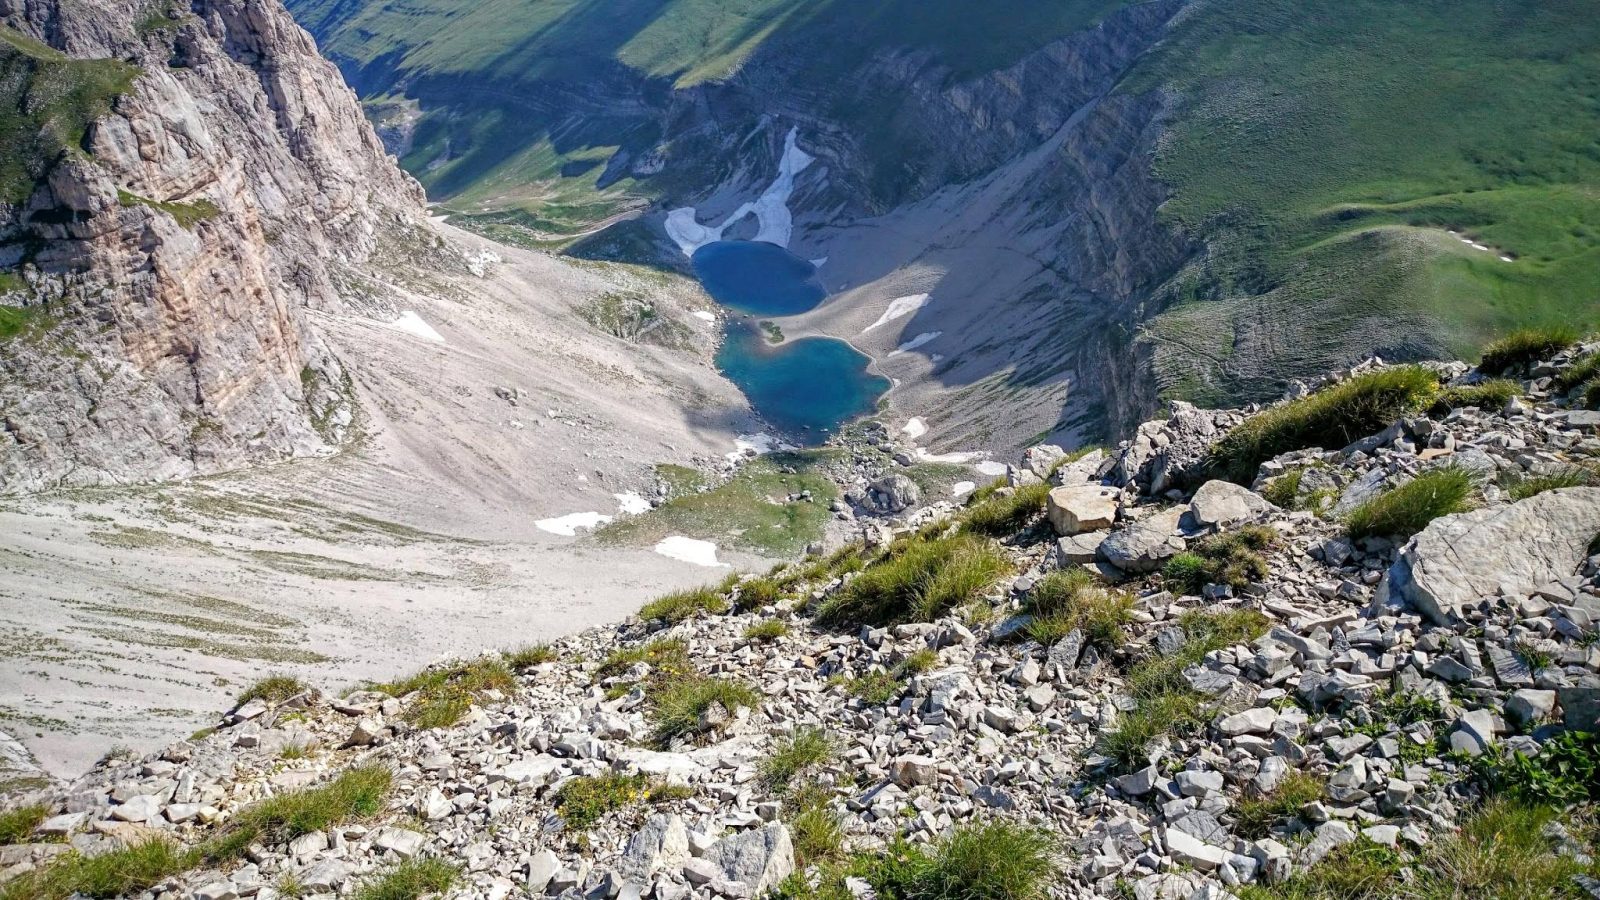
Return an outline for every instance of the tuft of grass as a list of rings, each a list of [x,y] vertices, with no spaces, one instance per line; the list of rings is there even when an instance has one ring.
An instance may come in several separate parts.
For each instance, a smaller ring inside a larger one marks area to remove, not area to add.
[[[152,838],[120,849],[89,856],[74,851],[57,858],[43,868],[22,875],[0,884],[0,900],[66,900],[71,897],[112,898],[137,894],[195,866],[198,862],[195,854],[164,838]]]
[[[1476,487],[1471,473],[1460,467],[1448,466],[1427,471],[1408,482],[1378,495],[1350,511],[1345,518],[1346,531],[1355,539],[1373,536],[1396,536],[1404,538],[1415,534],[1436,518],[1465,511],[1471,507]]]
[[[1163,580],[1167,588],[1197,595],[1208,584],[1226,584],[1238,592],[1250,584],[1265,579],[1270,573],[1269,566],[1261,552],[1276,545],[1281,537],[1271,526],[1249,525],[1232,531],[1210,536],[1192,545],[1191,550],[1174,555],[1163,567]]]
[[[1405,856],[1393,849],[1360,840],[1337,849],[1317,865],[1276,886],[1254,885],[1239,888],[1240,900],[1457,900],[1474,897],[1514,900],[1518,898],[1576,898],[1584,896],[1572,880],[1575,875],[1594,877],[1599,870],[1593,862],[1555,851],[1545,833],[1547,827],[1566,818],[1559,809],[1494,797],[1466,817],[1457,833],[1441,835],[1414,856]],[[1407,871],[1426,873],[1426,878],[1407,877]],[[1568,819],[1566,826],[1583,827]]]
[[[269,704],[276,705],[306,691],[306,686],[297,679],[286,675],[272,674],[248,686],[235,700],[235,709],[253,700],[259,699]]]
[[[980,496],[977,491],[962,517],[962,529],[970,533],[999,538],[1007,537],[1021,531],[1043,515],[1046,499],[1052,486],[1042,482],[1020,486],[1008,494],[998,493],[998,489],[989,491]]]
[[[1580,399],[1583,406],[1590,410],[1600,409],[1600,377],[1591,380],[1584,385]]]
[[[1125,628],[1131,619],[1135,599],[1127,592],[1110,589],[1086,569],[1075,568],[1053,572],[1040,579],[1029,594],[1026,611],[1035,617],[1026,630],[1028,637],[1043,644],[1052,644],[1075,629],[1081,629],[1089,642],[1107,648],[1120,647],[1126,640]]]
[[[762,577],[743,582],[738,585],[737,605],[741,610],[758,610],[767,608],[785,600],[790,596],[781,583],[773,577]]]
[[[753,624],[746,629],[743,636],[745,640],[753,642],[770,642],[789,634],[789,625],[779,620],[771,619]]]
[[[1578,342],[1580,336],[1576,329],[1563,325],[1515,330],[1485,347],[1479,366],[1480,371],[1496,375],[1522,369],[1530,364],[1546,359]]]
[[[416,900],[430,894],[441,894],[453,887],[461,872],[457,866],[439,858],[422,858],[407,860],[390,869],[376,879],[368,882],[357,889],[353,900]]]
[[[721,614],[728,610],[728,604],[725,598],[712,587],[702,587],[669,593],[643,606],[639,611],[639,617],[647,621],[654,621],[672,625],[685,621],[701,613]]]
[[[920,900],[1042,900],[1059,881],[1062,871],[1052,852],[1057,842],[1046,830],[999,821],[958,827],[927,849],[902,843],[892,846],[867,878],[882,896]]]
[[[886,625],[912,621],[929,622],[960,606],[985,594],[1011,566],[1008,558],[994,542],[967,533],[941,538],[899,540],[890,551],[825,601],[817,612],[817,622],[830,626]]]
[[[885,705],[895,701],[905,692],[906,684],[891,673],[882,671],[875,671],[859,677],[837,678],[835,682],[844,688],[847,693],[871,705]]]
[[[761,701],[760,694],[748,684],[705,676],[691,675],[674,679],[650,691],[652,703],[650,717],[655,727],[655,739],[658,744],[666,745],[677,739],[698,735],[708,730],[702,722],[704,714],[718,704],[731,715],[740,707],[755,708]]]
[[[1206,611],[1186,612],[1176,624],[1185,632],[1185,642],[1171,654],[1149,656],[1133,666],[1126,678],[1136,703],[1135,708],[1121,718],[1117,730],[1101,735],[1100,750],[1114,758],[1126,769],[1138,769],[1150,744],[1162,736],[1192,734],[1204,727],[1203,698],[1181,675],[1185,669],[1202,661],[1207,654],[1237,644],[1253,641],[1268,629],[1266,616],[1252,610]]]
[[[406,721],[421,729],[446,728],[459,722],[471,706],[490,691],[511,692],[516,684],[513,674],[501,658],[485,656],[474,660],[427,669],[399,681],[370,685],[371,689],[401,698],[415,694],[404,715]]]
[[[30,841],[34,829],[49,816],[50,808],[43,804],[31,804],[12,809],[0,811],[0,846],[26,843]]]
[[[780,792],[787,790],[795,777],[808,770],[824,764],[833,758],[835,751],[834,744],[820,728],[806,728],[798,731],[791,737],[778,744],[759,765],[760,778],[769,791]]]
[[[521,672],[546,663],[554,662],[558,657],[556,652],[549,644],[541,642],[514,650],[504,654],[506,665],[515,672]]]
[[[1495,379],[1473,385],[1448,387],[1442,390],[1429,411],[1433,415],[1443,415],[1454,409],[1472,407],[1492,412],[1499,412],[1514,398],[1521,396],[1522,388],[1516,382],[1504,379]]]
[[[1262,497],[1274,505],[1284,509],[1293,509],[1298,499],[1300,486],[1305,472],[1305,468],[1295,468],[1267,483],[1261,492]]]
[[[143,206],[165,213],[173,217],[180,226],[191,231],[200,223],[213,219],[220,215],[221,211],[211,200],[201,199],[189,202],[163,202],[150,199],[119,189],[117,193],[120,205],[124,207]]]
[[[800,802],[800,810],[789,823],[797,866],[804,867],[836,859],[842,854],[844,845],[844,832],[838,815],[828,807],[822,798]]]
[[[1522,476],[1507,487],[1507,495],[1513,500],[1522,500],[1550,490],[1576,487],[1600,485],[1600,473],[1583,466],[1574,465],[1553,473],[1540,476]]]
[[[641,662],[649,666],[657,677],[669,678],[693,672],[693,668],[688,658],[686,642],[678,639],[656,639],[641,645],[617,649],[608,655],[601,663],[595,673],[598,678],[612,677],[624,673]]]
[[[1297,815],[1302,807],[1321,798],[1324,790],[1323,782],[1308,772],[1295,771],[1288,774],[1274,791],[1264,796],[1242,798],[1233,810],[1236,817],[1235,832],[1253,841],[1267,837],[1273,827]]]
[[[235,815],[198,849],[199,857],[211,865],[238,859],[254,843],[277,844],[351,820],[368,818],[381,812],[393,781],[393,773],[385,765],[369,764],[348,769],[325,785],[273,796],[246,807]]]
[[[651,787],[649,779],[643,775],[626,775],[618,773],[608,773],[598,776],[573,778],[563,783],[554,796],[554,804],[570,831],[581,832],[592,828],[607,814],[644,800],[648,797]]]
[[[1565,392],[1600,377],[1600,352],[1591,352],[1580,357],[1554,377],[1553,382],[1556,389]]]
[[[1396,419],[1428,406],[1439,391],[1437,376],[1421,366],[1406,365],[1366,372],[1309,396],[1267,409],[1245,420],[1211,449],[1208,466],[1222,477],[1243,484],[1249,484],[1262,463],[1282,453],[1314,447],[1340,448],[1390,425]]]

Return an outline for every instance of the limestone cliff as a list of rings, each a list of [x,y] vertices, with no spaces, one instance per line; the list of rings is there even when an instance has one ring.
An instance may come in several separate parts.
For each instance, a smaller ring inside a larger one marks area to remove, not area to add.
[[[437,241],[422,225],[422,191],[388,159],[349,89],[276,0],[206,0],[129,3],[106,0],[0,0],[0,61],[17,110],[6,110],[8,195],[0,196],[0,418],[0,493],[176,477],[318,452],[345,439],[352,412],[340,365],[306,324],[305,309],[347,306],[363,265],[384,244]]]

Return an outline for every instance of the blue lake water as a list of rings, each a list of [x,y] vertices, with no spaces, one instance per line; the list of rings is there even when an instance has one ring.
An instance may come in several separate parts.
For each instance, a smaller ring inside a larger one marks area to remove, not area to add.
[[[841,425],[875,411],[877,400],[890,388],[888,379],[867,372],[869,359],[847,343],[836,339],[811,337],[771,344],[758,325],[762,317],[789,315],[810,310],[826,299],[826,292],[817,279],[814,266],[772,243],[726,240],[705,245],[692,256],[692,266],[711,296],[732,311],[748,314],[730,319],[716,362],[723,374],[738,385],[763,419],[787,437],[808,444],[820,443]]]

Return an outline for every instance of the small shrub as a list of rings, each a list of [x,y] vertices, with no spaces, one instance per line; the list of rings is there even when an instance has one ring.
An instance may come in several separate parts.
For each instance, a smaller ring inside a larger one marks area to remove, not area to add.
[[[439,858],[408,859],[389,870],[374,880],[358,888],[354,896],[355,900],[417,900],[427,894],[442,894],[453,886],[460,874],[458,867]]]
[[[554,804],[570,832],[581,832],[593,828],[606,814],[644,800],[648,797],[651,787],[649,780],[645,775],[627,775],[616,773],[608,773],[598,776],[572,778],[562,784],[554,796]]]
[[[1488,755],[1479,758],[1477,775],[1495,790],[1524,802],[1566,804],[1600,800],[1600,736],[1594,733],[1566,731],[1542,744],[1539,754],[1528,756],[1511,752],[1503,757]]]
[[[686,800],[696,795],[696,790],[691,785],[663,783],[651,788],[646,799],[649,804],[658,804]]]
[[[50,808],[43,804],[33,804],[0,812],[0,846],[17,844],[29,842],[34,829],[49,816]]]
[[[1453,409],[1473,407],[1490,412],[1499,412],[1513,399],[1521,395],[1521,387],[1515,381],[1496,379],[1473,385],[1446,387],[1440,394],[1429,411],[1433,415],[1443,416]]]
[[[719,614],[728,611],[728,604],[725,598],[712,587],[702,587],[667,594],[643,606],[639,611],[639,617],[647,621],[656,621],[671,625],[679,623],[704,612]]]
[[[788,634],[790,629],[786,623],[774,618],[750,625],[744,632],[745,640],[753,642],[771,642]]]
[[[1580,334],[1569,326],[1552,326],[1554,327],[1522,329],[1511,333],[1492,343],[1484,351],[1478,368],[1483,372],[1498,375],[1514,370],[1520,370],[1529,364],[1543,360],[1577,343]]]
[[[366,765],[348,769],[326,785],[271,797],[251,805],[238,812],[200,848],[200,854],[208,863],[220,863],[239,858],[252,843],[276,844],[350,820],[370,817],[381,811],[393,780],[390,769],[380,765]]]
[[[1073,568],[1050,573],[1041,579],[1029,593],[1026,611],[1036,617],[1025,630],[1029,637],[1043,644],[1050,644],[1076,629],[1081,629],[1089,642],[1108,648],[1121,646],[1126,639],[1125,626],[1130,621],[1135,599],[1127,592],[1111,590],[1086,569]]]
[[[0,884],[0,900],[61,900],[79,896],[98,899],[134,895],[147,890],[171,877],[194,867],[198,861],[195,854],[164,838],[151,839],[89,857],[73,851],[55,859],[43,868],[26,873]]]
[[[1261,552],[1275,545],[1281,536],[1270,526],[1250,525],[1232,531],[1210,536],[1195,543],[1190,550],[1173,556],[1163,568],[1163,580],[1169,589],[1196,595],[1208,584],[1225,584],[1240,592],[1250,584],[1264,579],[1271,573],[1268,564]]]
[[[490,691],[511,692],[516,686],[515,678],[505,662],[500,657],[482,657],[478,659],[427,669],[399,681],[369,685],[371,689],[399,698],[415,695],[404,713],[405,720],[422,730],[448,727],[458,723],[471,706]]]
[[[1351,510],[1345,518],[1346,530],[1353,539],[1376,536],[1405,538],[1415,534],[1436,518],[1464,511],[1471,507],[1471,500],[1476,488],[1471,472],[1459,467],[1447,466],[1426,471],[1407,483],[1384,492]]]
[[[676,739],[700,734],[706,729],[702,722],[703,715],[715,705],[721,705],[730,715],[740,707],[753,708],[759,705],[761,698],[755,690],[745,683],[703,676],[685,676],[666,682],[663,686],[653,689],[650,695],[653,702],[650,714],[656,729],[656,739],[659,744],[667,744]]]
[[[506,653],[505,658],[506,665],[517,673],[548,663],[556,661],[558,657],[556,651],[549,645],[545,643],[537,643]]]
[[[825,764],[832,759],[835,751],[833,743],[820,728],[808,728],[797,731],[793,736],[778,744],[759,766],[760,778],[769,791],[780,792],[787,789],[794,778],[806,770]]]
[[[1313,775],[1299,770],[1288,774],[1274,791],[1264,796],[1241,799],[1234,808],[1236,820],[1235,830],[1242,836],[1255,841],[1267,837],[1273,827],[1297,815],[1302,807],[1321,798],[1324,790],[1323,783]]]
[[[865,569],[859,576],[836,592],[818,609],[817,620],[824,625],[880,626],[912,621],[929,622],[986,593],[1011,566],[1007,557],[992,541],[965,534],[941,538],[903,542],[896,550]]]
[[[979,499],[974,495],[976,502],[969,505],[962,518],[962,527],[966,532],[998,538],[1006,537],[1021,531],[1043,514],[1047,495],[1052,488],[1048,483],[1040,482],[1020,486],[1007,496],[992,492]]]
[[[272,674],[250,685],[235,700],[235,709],[253,700],[259,699],[269,704],[276,705],[306,691],[305,685],[297,679],[287,675]]]
[[[1282,453],[1313,447],[1340,448],[1388,426],[1397,418],[1417,411],[1430,404],[1438,390],[1438,377],[1421,366],[1396,366],[1365,373],[1309,396],[1261,411],[1238,426],[1212,448],[1208,466],[1226,479],[1249,485],[1261,463]]]

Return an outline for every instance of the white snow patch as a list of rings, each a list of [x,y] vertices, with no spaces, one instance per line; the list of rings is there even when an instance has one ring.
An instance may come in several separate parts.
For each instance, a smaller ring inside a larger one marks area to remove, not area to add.
[[[925,421],[919,417],[913,417],[907,421],[901,430],[904,434],[913,439],[923,436],[928,431]]]
[[[718,226],[701,225],[692,206],[669,211],[665,223],[666,231],[687,257],[703,246],[721,240],[725,229],[749,215],[756,215],[759,229],[753,240],[768,242],[787,248],[793,232],[792,214],[787,206],[797,175],[813,162],[815,158],[797,147],[797,126],[786,135],[784,151],[779,163],[777,176],[756,200],[743,204]]]
[[[407,310],[394,322],[388,323],[388,327],[428,340],[436,342],[444,342],[444,338],[414,311]]]
[[[710,542],[681,536],[669,536],[656,544],[654,548],[655,552],[672,559],[707,567],[727,567],[727,564],[718,561],[716,544]]]
[[[830,256],[822,256],[822,257],[810,260],[810,262],[814,268],[820,269],[828,260]]]
[[[885,311],[876,322],[864,329],[863,334],[870,331],[895,319],[912,314],[928,303],[929,295],[925,293],[893,299]]]
[[[614,517],[596,512],[578,512],[555,518],[538,520],[534,523],[538,529],[551,533],[566,536],[575,536],[579,528],[593,529],[599,525],[612,521]]]
[[[735,439],[735,449],[724,456],[732,463],[752,454],[764,454],[779,450],[793,449],[792,445],[788,445],[772,435],[764,433],[738,435]]]
[[[967,495],[973,492],[976,488],[976,484],[971,481],[960,481],[951,486],[951,493],[953,497],[959,498]]]
[[[979,451],[961,451],[938,454],[930,452],[923,448],[915,448],[915,458],[922,462],[958,464],[967,464],[983,458],[985,454]]]
[[[650,502],[637,492],[630,491],[624,493],[612,494],[619,503],[619,513],[624,514],[637,514],[647,512],[652,508]]]
[[[716,314],[712,312],[703,310],[697,310],[692,313],[694,317],[708,323],[714,323],[718,320]]]
[[[985,460],[976,464],[976,469],[982,474],[989,476],[998,476],[1005,475],[1008,470],[1008,466],[1004,463],[991,460]]]
[[[942,332],[923,332],[910,340],[900,345],[888,355],[893,356],[903,353],[909,352],[927,344],[941,336]]]

